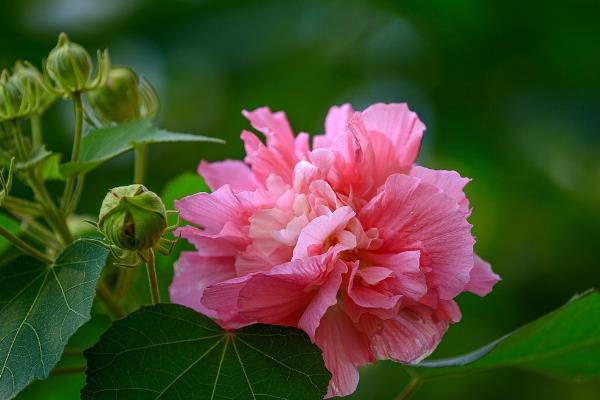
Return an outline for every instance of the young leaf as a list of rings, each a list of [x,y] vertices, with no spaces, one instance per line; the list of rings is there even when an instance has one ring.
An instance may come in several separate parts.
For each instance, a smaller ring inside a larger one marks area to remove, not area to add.
[[[503,367],[517,367],[549,375],[578,381],[600,376],[600,292],[590,291],[574,299],[564,306],[498,340],[487,345],[480,349],[468,354],[454,358],[422,362],[414,367],[414,372],[424,377],[460,374],[481,370]]]
[[[43,379],[47,377],[60,358],[67,341],[74,332],[89,319],[97,281],[109,253],[106,249],[88,240],[78,240],[65,249],[53,266],[47,266],[28,256],[20,257],[0,265],[0,346],[0,399],[11,399],[28,384],[35,379]]]
[[[71,162],[64,164],[61,168],[61,173],[66,176],[88,171],[115,157],[131,150],[137,145],[168,142],[211,142],[222,143],[221,140],[204,136],[170,132],[154,127],[150,120],[142,120],[112,127],[93,129],[83,138],[78,162]]]
[[[208,318],[188,308],[173,304],[161,304],[140,309],[114,324],[93,348],[84,352],[88,362],[87,383],[82,392],[82,400],[96,400],[120,398],[153,399],[277,399],[300,400],[323,399],[331,376],[324,366],[320,350],[311,344],[304,333],[296,329],[262,325],[255,325],[235,331],[224,331]]]

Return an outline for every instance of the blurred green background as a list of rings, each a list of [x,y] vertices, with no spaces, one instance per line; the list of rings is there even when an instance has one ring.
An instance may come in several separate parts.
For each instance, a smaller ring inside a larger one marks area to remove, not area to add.
[[[322,132],[324,116],[331,105],[350,101],[358,110],[376,102],[408,102],[428,126],[419,162],[432,168],[455,169],[474,180],[467,188],[474,210],[471,218],[478,241],[476,249],[504,279],[485,300],[467,294],[459,298],[464,320],[451,328],[433,357],[449,356],[472,350],[565,303],[575,293],[600,284],[600,48],[600,8],[591,1],[483,1],[469,0],[369,2],[355,0],[319,1],[100,0],[4,0],[0,2],[0,67],[11,67],[15,59],[27,59],[39,65],[62,30],[91,50],[108,47],[114,64],[131,66],[156,85],[162,104],[159,125],[174,131],[201,133],[226,139],[228,145],[204,144],[165,145],[151,148],[148,186],[159,193],[171,178],[186,171],[194,171],[200,159],[242,158],[241,129],[249,127],[239,111],[267,105],[276,110],[285,110],[296,131]],[[573,385],[515,370],[504,370],[427,382],[414,399],[456,398],[477,399],[600,399],[600,381]],[[95,214],[108,187],[131,183],[133,158],[128,154],[90,175],[80,212]],[[391,399],[400,392],[406,378],[401,368],[388,362],[365,369],[355,399]],[[72,122],[70,104],[64,102],[54,107],[44,122],[50,150],[69,152]],[[34,384],[21,398],[76,399],[81,379],[65,376],[52,378],[52,383]]]

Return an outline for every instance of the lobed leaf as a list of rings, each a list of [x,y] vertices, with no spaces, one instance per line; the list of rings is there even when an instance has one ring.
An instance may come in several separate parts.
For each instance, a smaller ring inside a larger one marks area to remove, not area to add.
[[[326,392],[331,375],[324,366],[321,351],[312,344],[304,333],[296,329],[263,325],[255,325],[235,331],[224,331],[210,319],[184,306],[172,304],[163,304],[142,308],[114,324],[93,348],[84,352],[88,362],[87,383],[82,392],[82,400],[121,399],[262,399],[301,400],[322,399]]]
[[[64,164],[61,168],[61,173],[65,176],[86,172],[111,159],[127,152],[140,145],[170,142],[211,142],[222,143],[221,140],[204,136],[170,132],[154,127],[150,120],[143,120],[110,127],[93,129],[83,138],[78,162],[71,162]]]
[[[89,319],[97,281],[108,256],[108,250],[89,240],[80,240],[73,243],[63,251],[53,266],[48,266],[26,255],[0,264],[0,399],[11,399],[34,379],[45,379],[59,360],[69,338]]]

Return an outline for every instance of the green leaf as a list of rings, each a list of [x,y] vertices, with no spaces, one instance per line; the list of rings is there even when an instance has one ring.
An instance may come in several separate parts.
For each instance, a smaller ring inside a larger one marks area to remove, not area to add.
[[[42,146],[38,147],[32,151],[30,155],[28,160],[16,163],[15,167],[17,170],[21,170],[28,169],[37,165],[45,160],[50,157],[53,153],[47,150],[43,144]]]
[[[208,318],[188,308],[173,304],[163,304],[143,308],[114,324],[93,348],[84,352],[88,360],[87,383],[82,392],[82,399],[92,399],[96,400],[122,398],[139,399],[243,399],[321,400],[325,394],[331,375],[324,366],[320,350],[310,342],[304,333],[296,329],[263,325],[255,325],[235,331],[224,331]]]
[[[424,377],[429,377],[459,374],[502,367],[516,367],[556,377],[579,381],[600,376],[600,294],[596,291],[589,291],[575,298],[564,306],[496,341],[491,343],[476,351],[459,357],[423,362],[416,366],[414,372]]]
[[[64,181],[65,177],[61,174],[60,169],[61,154],[54,153],[43,161],[43,162],[40,166],[39,171],[41,178],[45,181],[49,180],[60,181]]]
[[[19,223],[13,219],[3,214],[0,214],[0,225],[6,228],[10,232],[18,236],[21,230]],[[7,250],[11,245],[3,236],[0,236],[0,254]]]
[[[35,381],[17,395],[16,400],[78,400],[80,392],[85,384],[85,376],[82,371],[81,373],[76,373],[52,374],[46,379],[42,381]],[[110,318],[103,314],[94,314],[93,309],[91,319],[87,322],[70,338],[67,347],[79,350],[88,348],[92,346],[98,341],[100,336],[111,326],[111,322]],[[72,368],[85,366],[85,359],[82,351],[81,355],[70,352],[65,352],[53,371],[58,373],[58,369]]]
[[[79,240],[67,247],[59,257],[54,266],[47,266],[28,256],[20,257],[0,265],[0,347],[0,399],[11,399],[34,379],[45,379],[59,360],[66,344],[73,333],[90,318],[90,311],[95,293],[96,284],[107,258],[108,250],[89,240]]]
[[[221,140],[204,136],[170,132],[154,127],[149,119],[119,125],[112,127],[93,129],[83,138],[78,162],[71,162],[64,164],[61,168],[61,173],[66,177],[77,173],[86,172],[115,157],[131,150],[140,145],[156,143],[175,142],[210,142],[223,143]]]

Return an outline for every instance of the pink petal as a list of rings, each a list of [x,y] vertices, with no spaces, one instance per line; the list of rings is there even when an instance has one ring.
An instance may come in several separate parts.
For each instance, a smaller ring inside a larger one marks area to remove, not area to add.
[[[293,259],[301,259],[314,254],[314,252],[321,252],[324,243],[329,237],[343,229],[346,225],[355,215],[351,207],[345,206],[337,209],[332,213],[328,215],[323,215],[312,220],[301,232],[293,253]]]
[[[394,273],[393,271],[387,268],[383,267],[379,267],[375,266],[376,267],[366,267],[362,268],[357,271],[356,275],[363,279],[363,281],[369,285],[375,285],[384,280]]]
[[[447,328],[447,322],[434,320],[430,309],[423,307],[413,309],[403,308],[395,318],[383,320],[371,315],[365,315],[361,320],[360,327],[369,335],[371,348],[377,359],[390,359],[405,363],[416,363],[431,354],[440,341]]]
[[[394,174],[388,178],[381,193],[372,199],[359,213],[359,219],[365,228],[377,227],[384,240],[384,250],[391,252],[400,252],[408,250],[421,250],[421,270],[428,271],[433,287],[437,288],[441,299],[452,299],[462,291],[469,280],[469,274],[473,266],[473,248],[474,240],[471,234],[471,226],[466,219],[465,215],[454,200],[442,193],[434,186],[424,183],[420,179],[401,174]]]
[[[272,324],[296,326],[305,308],[317,292],[319,286],[326,278],[327,265],[333,260],[330,254],[317,256],[294,261],[274,267],[269,271],[252,274],[222,282],[207,288],[202,299],[203,304],[210,309],[215,310],[220,320],[251,321]]]
[[[437,308],[435,311],[435,315],[441,317],[439,318],[447,321],[451,323],[456,323],[460,321],[462,317],[462,314],[458,305],[454,300],[440,300]]]
[[[414,166],[410,171],[410,175],[419,178],[427,183],[435,186],[447,195],[455,200],[456,202],[465,213],[470,214],[469,203],[463,189],[470,181],[470,179],[462,177],[455,171],[438,170],[434,170],[418,166]]]
[[[293,133],[286,116],[284,112],[277,112],[273,113],[268,107],[262,107],[252,111],[243,110],[242,113],[250,122],[254,128],[265,135],[267,139],[267,144],[272,145],[278,150],[289,149],[294,149],[295,146]]]
[[[328,308],[337,303],[337,295],[342,282],[342,276],[348,269],[344,262],[338,260],[335,265],[334,269],[329,273],[327,279],[320,287],[317,293],[310,302],[304,311],[298,323],[297,327],[305,331],[314,343],[315,340],[315,334],[321,320]]]
[[[248,246],[249,242],[247,234],[243,232],[236,226],[230,222],[226,222],[221,231],[215,234],[210,234],[205,231],[189,225],[177,229],[176,234],[186,239],[191,243],[195,245],[197,249],[201,251],[202,255],[206,257],[213,257],[236,256]]]
[[[369,107],[361,113],[366,127],[368,131],[373,131],[382,133],[390,139],[398,156],[398,160],[402,166],[409,166],[414,163],[418,154],[425,126],[419,119],[415,113],[410,111],[406,103],[396,104],[387,104],[379,103]]]
[[[475,255],[474,258],[474,266],[470,274],[470,280],[464,290],[469,291],[482,297],[490,293],[494,285],[501,280],[500,276],[493,272],[490,264],[480,258],[479,256]]]
[[[246,190],[252,191],[256,189],[259,185],[247,164],[236,160],[224,160],[226,161],[209,163],[205,161],[201,162],[198,167],[198,172],[205,180],[210,189],[214,191],[226,184],[230,185],[231,189],[235,192]]]
[[[205,289],[212,284],[235,277],[235,271],[233,267],[234,261],[234,257],[204,257],[197,253],[193,252],[183,252],[180,258],[175,265],[175,274],[172,282],[169,288],[170,297],[172,302],[187,306],[210,317],[216,317],[216,313],[212,310],[204,306],[201,300]]]
[[[200,193],[186,197],[175,202],[175,206],[179,211],[182,218],[188,221],[203,227],[210,233],[218,233],[228,221],[238,225],[242,225],[247,224],[247,220],[250,215],[250,211],[245,205],[241,203],[238,197],[234,194],[229,185],[224,185],[211,194],[205,193]]]
[[[326,117],[325,124],[325,135],[316,135],[313,140],[314,148],[321,148],[328,147],[336,137],[345,134],[347,127],[348,120],[349,120],[353,113],[352,106],[347,103],[340,106],[335,106],[331,107]]]
[[[359,378],[357,367],[372,362],[373,357],[369,349],[368,338],[361,332],[357,330],[351,320],[337,307],[331,307],[322,319],[316,333],[315,342],[323,352],[323,357],[327,368],[332,374],[332,378],[329,384],[327,398],[338,396],[346,396],[354,392],[357,386]]]
[[[426,277],[420,268],[420,251],[404,251],[406,252],[391,254],[371,254],[372,261],[386,268],[393,272],[393,276],[385,281],[384,286],[393,293],[398,293],[408,297],[414,300],[418,300],[427,293],[427,286]]]

